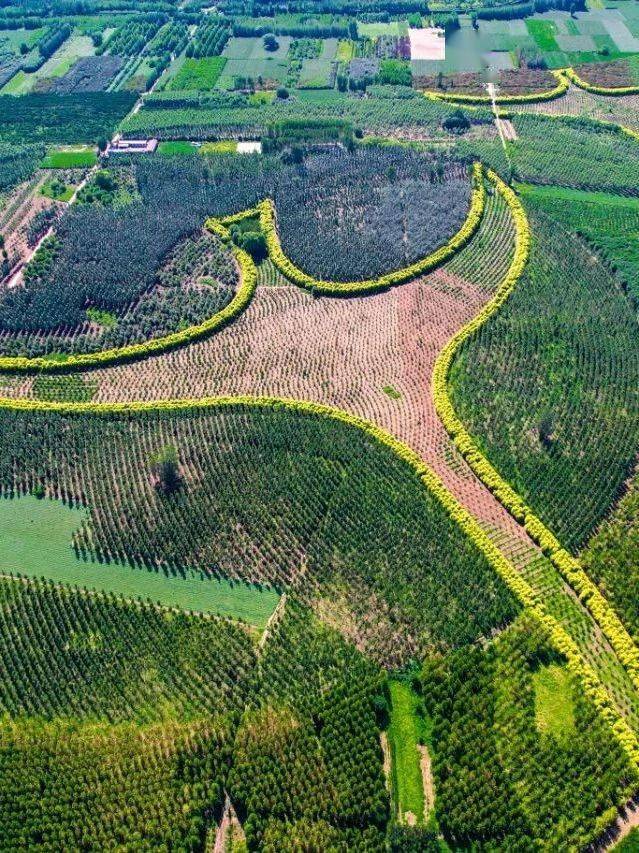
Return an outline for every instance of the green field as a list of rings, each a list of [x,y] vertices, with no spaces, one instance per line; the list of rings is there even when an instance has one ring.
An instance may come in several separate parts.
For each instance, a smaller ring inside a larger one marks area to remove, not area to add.
[[[195,146],[190,142],[186,141],[163,141],[158,146],[158,153],[165,155],[193,155],[197,150]]]
[[[207,91],[213,89],[223,71],[227,61],[222,55],[217,57],[191,58],[186,58],[177,73],[170,81],[168,88],[172,90],[186,90]]]
[[[535,716],[537,728],[542,734],[550,735],[558,741],[568,741],[575,733],[575,714],[570,672],[564,667],[556,664],[540,667],[532,676],[535,701]]]
[[[38,70],[32,73],[27,73],[20,71],[0,90],[1,94],[21,95],[33,91],[40,81],[61,77],[82,57],[94,55],[94,48],[92,40],[87,36],[79,34],[72,34],[58,49]]]
[[[95,150],[88,148],[83,148],[79,149],[61,149],[48,153],[41,164],[41,168],[48,169],[60,169],[89,168],[97,163],[97,156]]]
[[[407,813],[414,815],[417,823],[423,823],[425,802],[419,745],[428,742],[430,725],[426,717],[417,713],[421,702],[408,683],[391,679],[389,686],[391,702],[390,724],[388,730],[388,737],[392,760],[392,776],[393,790],[400,819],[404,819]]]
[[[72,196],[75,188],[71,185],[65,185],[64,190],[55,188],[52,181],[49,181],[43,185],[41,189],[41,194],[46,197],[50,198],[54,200],[68,202]]]
[[[163,605],[241,619],[259,628],[263,627],[277,604],[279,596],[273,591],[225,580],[201,579],[197,576],[170,576],[125,565],[86,562],[76,557],[71,545],[72,536],[85,519],[85,513],[78,509],[72,509],[57,501],[40,500],[33,496],[25,496],[18,499],[0,499],[0,573],[19,574],[116,594],[129,598],[149,599]]]

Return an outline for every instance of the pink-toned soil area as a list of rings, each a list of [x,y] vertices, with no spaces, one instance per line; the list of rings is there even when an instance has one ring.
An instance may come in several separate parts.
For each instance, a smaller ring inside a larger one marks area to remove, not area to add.
[[[206,341],[147,361],[92,373],[99,386],[94,401],[147,400],[241,394],[277,396],[327,403],[373,420],[412,447],[428,462],[457,498],[482,522],[523,543],[523,531],[471,472],[452,444],[436,414],[431,394],[431,376],[437,354],[452,334],[477,313],[488,297],[487,292],[444,269],[423,278],[378,295],[345,300],[314,297],[295,287],[260,287],[248,309],[235,323]]]

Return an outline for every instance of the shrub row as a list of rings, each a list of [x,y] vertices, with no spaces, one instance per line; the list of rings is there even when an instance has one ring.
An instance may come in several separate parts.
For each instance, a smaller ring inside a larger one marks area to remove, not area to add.
[[[507,300],[521,277],[529,255],[531,235],[526,215],[515,193],[490,169],[487,175],[508,204],[515,223],[516,235],[515,254],[509,270],[497,293],[471,321],[452,337],[437,359],[433,375],[433,394],[436,409],[441,420],[459,450],[480,479],[523,527],[574,590],[589,610],[611,644],[620,661],[626,668],[635,685],[639,690],[639,651],[613,609],[582,569],[578,561],[569,555],[556,538],[484,456],[456,414],[448,393],[448,376],[453,361],[459,349]]]
[[[257,279],[257,269],[250,255],[230,242],[228,230],[219,220],[209,219],[206,224],[207,228],[229,244],[240,269],[240,284],[231,302],[213,316],[201,323],[173,333],[136,344],[91,353],[63,356],[58,355],[55,359],[45,356],[31,358],[23,357],[0,357],[0,373],[15,372],[33,372],[54,373],[69,372],[117,364],[148,357],[194,342],[224,327],[242,313],[250,302],[255,291]]]
[[[630,95],[639,93],[639,85],[618,87],[605,87],[589,83],[579,76],[573,68],[570,67],[563,70],[564,75],[576,86],[590,93],[607,96],[619,96]]]
[[[530,608],[549,630],[554,645],[566,658],[571,671],[581,678],[587,695],[615,735],[618,741],[635,765],[639,767],[639,743],[625,721],[618,714],[593,670],[583,662],[577,646],[553,618],[546,613],[536,594],[511,563],[492,542],[473,516],[450,494],[439,478],[412,449],[383,429],[363,418],[326,405],[295,400],[264,397],[239,396],[126,403],[91,403],[48,402],[25,398],[19,399],[0,398],[0,408],[24,411],[54,411],[65,414],[80,413],[101,416],[136,414],[154,411],[172,412],[218,408],[255,408],[290,411],[296,414],[325,417],[358,429],[393,452],[412,469],[426,489],[437,499],[447,514],[470,539],[525,608]],[[492,173],[488,174],[495,183],[500,180]],[[606,814],[606,820],[601,822],[610,823],[610,816]]]
[[[495,97],[495,104],[521,104],[551,101],[564,95],[569,88],[570,82],[566,73],[562,70],[551,72],[558,82],[553,89],[542,92],[517,95],[504,95]],[[493,103],[489,95],[458,94],[429,91],[424,93],[427,98],[454,103],[471,105],[488,104]]]
[[[265,235],[270,257],[281,273],[294,283],[313,292],[334,296],[372,293],[407,282],[432,270],[449,259],[469,241],[479,226],[485,206],[485,189],[483,183],[483,171],[480,163],[474,163],[472,174],[473,186],[469,212],[461,228],[448,242],[426,257],[404,268],[382,275],[377,278],[350,282],[322,281],[300,270],[283,251],[277,231],[276,212],[273,204],[268,198],[258,205],[261,227]]]

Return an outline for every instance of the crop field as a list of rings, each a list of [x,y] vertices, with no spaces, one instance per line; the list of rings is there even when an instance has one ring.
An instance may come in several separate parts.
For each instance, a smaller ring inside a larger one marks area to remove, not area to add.
[[[0,848],[10,850],[165,850],[195,853],[445,853],[635,849],[639,788],[639,0],[440,3],[337,2],[328,9],[223,0],[218,4],[86,0],[79,15],[63,0],[0,7],[0,682]]]

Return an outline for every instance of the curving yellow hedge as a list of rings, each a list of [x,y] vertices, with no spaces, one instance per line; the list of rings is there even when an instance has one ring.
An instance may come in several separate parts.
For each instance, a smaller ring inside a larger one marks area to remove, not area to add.
[[[592,668],[584,662],[576,645],[554,618],[547,613],[538,595],[523,578],[510,561],[496,547],[474,517],[450,493],[439,478],[410,447],[377,425],[361,417],[327,405],[284,398],[240,396],[125,403],[79,403],[0,398],[0,408],[22,411],[55,412],[68,415],[83,414],[106,417],[159,411],[170,412],[205,410],[223,408],[287,410],[302,415],[325,417],[358,429],[393,452],[409,466],[424,486],[438,501],[451,520],[469,537],[523,607],[532,611],[545,627],[555,648],[565,656],[569,670],[580,679],[586,696],[609,727],[634,768],[639,771],[639,741],[626,722],[617,711]]]
[[[564,95],[569,88],[570,82],[563,70],[553,70],[551,72],[558,82],[553,89],[542,92],[518,95],[497,95],[494,100],[495,105],[506,104],[520,104],[544,102],[556,99]],[[428,91],[423,94],[430,99],[456,104],[473,105],[489,105],[494,102],[489,95],[456,94],[442,92]]]
[[[480,224],[485,204],[485,193],[480,162],[473,164],[471,204],[468,214],[460,230],[444,245],[428,256],[407,267],[374,279],[356,282],[326,282],[315,279],[302,271],[284,254],[277,234],[274,205],[267,199],[257,206],[223,218],[209,218],[204,226],[230,246],[240,269],[240,284],[231,302],[222,310],[202,323],[174,333],[139,343],[92,353],[63,356],[18,357],[0,356],[0,373],[31,372],[54,373],[74,372],[117,364],[148,357],[194,342],[222,328],[244,311],[253,297],[257,281],[257,270],[251,256],[231,242],[229,231],[230,225],[252,217],[259,217],[265,234],[271,258],[281,272],[296,284],[316,292],[333,295],[346,295],[370,293],[409,281],[430,271],[448,260],[471,239]]]
[[[514,256],[507,274],[495,295],[474,318],[451,338],[436,360],[433,374],[432,387],[436,411],[455,444],[476,474],[495,496],[525,529],[585,604],[611,644],[617,656],[628,672],[635,686],[639,691],[639,651],[614,610],[583,570],[577,560],[568,554],[559,541],[483,455],[457,415],[448,393],[448,377],[452,363],[459,349],[508,299],[521,276],[529,256],[531,235],[525,212],[515,193],[490,169],[487,174],[507,203],[515,224],[516,235]]]
[[[283,251],[277,231],[276,212],[273,203],[267,199],[258,205],[261,227],[265,235],[270,258],[283,275],[295,284],[317,293],[336,296],[368,294],[407,282],[434,269],[451,258],[453,254],[463,248],[475,233],[481,221],[485,205],[485,190],[483,182],[483,170],[480,163],[474,163],[472,171],[473,185],[469,212],[460,230],[445,244],[428,256],[404,268],[372,279],[350,282],[340,282],[322,281],[302,271]]]
[[[619,96],[630,95],[639,93],[639,85],[619,87],[605,87],[590,83],[581,78],[573,68],[569,67],[562,71],[570,81],[576,86],[591,93],[606,96]]]
[[[0,356],[0,373],[30,372],[59,373],[83,370],[122,363],[155,355],[196,341],[211,334],[227,325],[243,312],[250,302],[255,292],[257,280],[257,270],[254,262],[250,255],[230,242],[227,228],[219,220],[209,219],[206,224],[207,228],[229,244],[240,269],[240,283],[231,302],[212,317],[197,325],[160,337],[150,339],[140,343],[92,353],[71,355],[64,357],[41,356],[32,358],[20,357]]]

